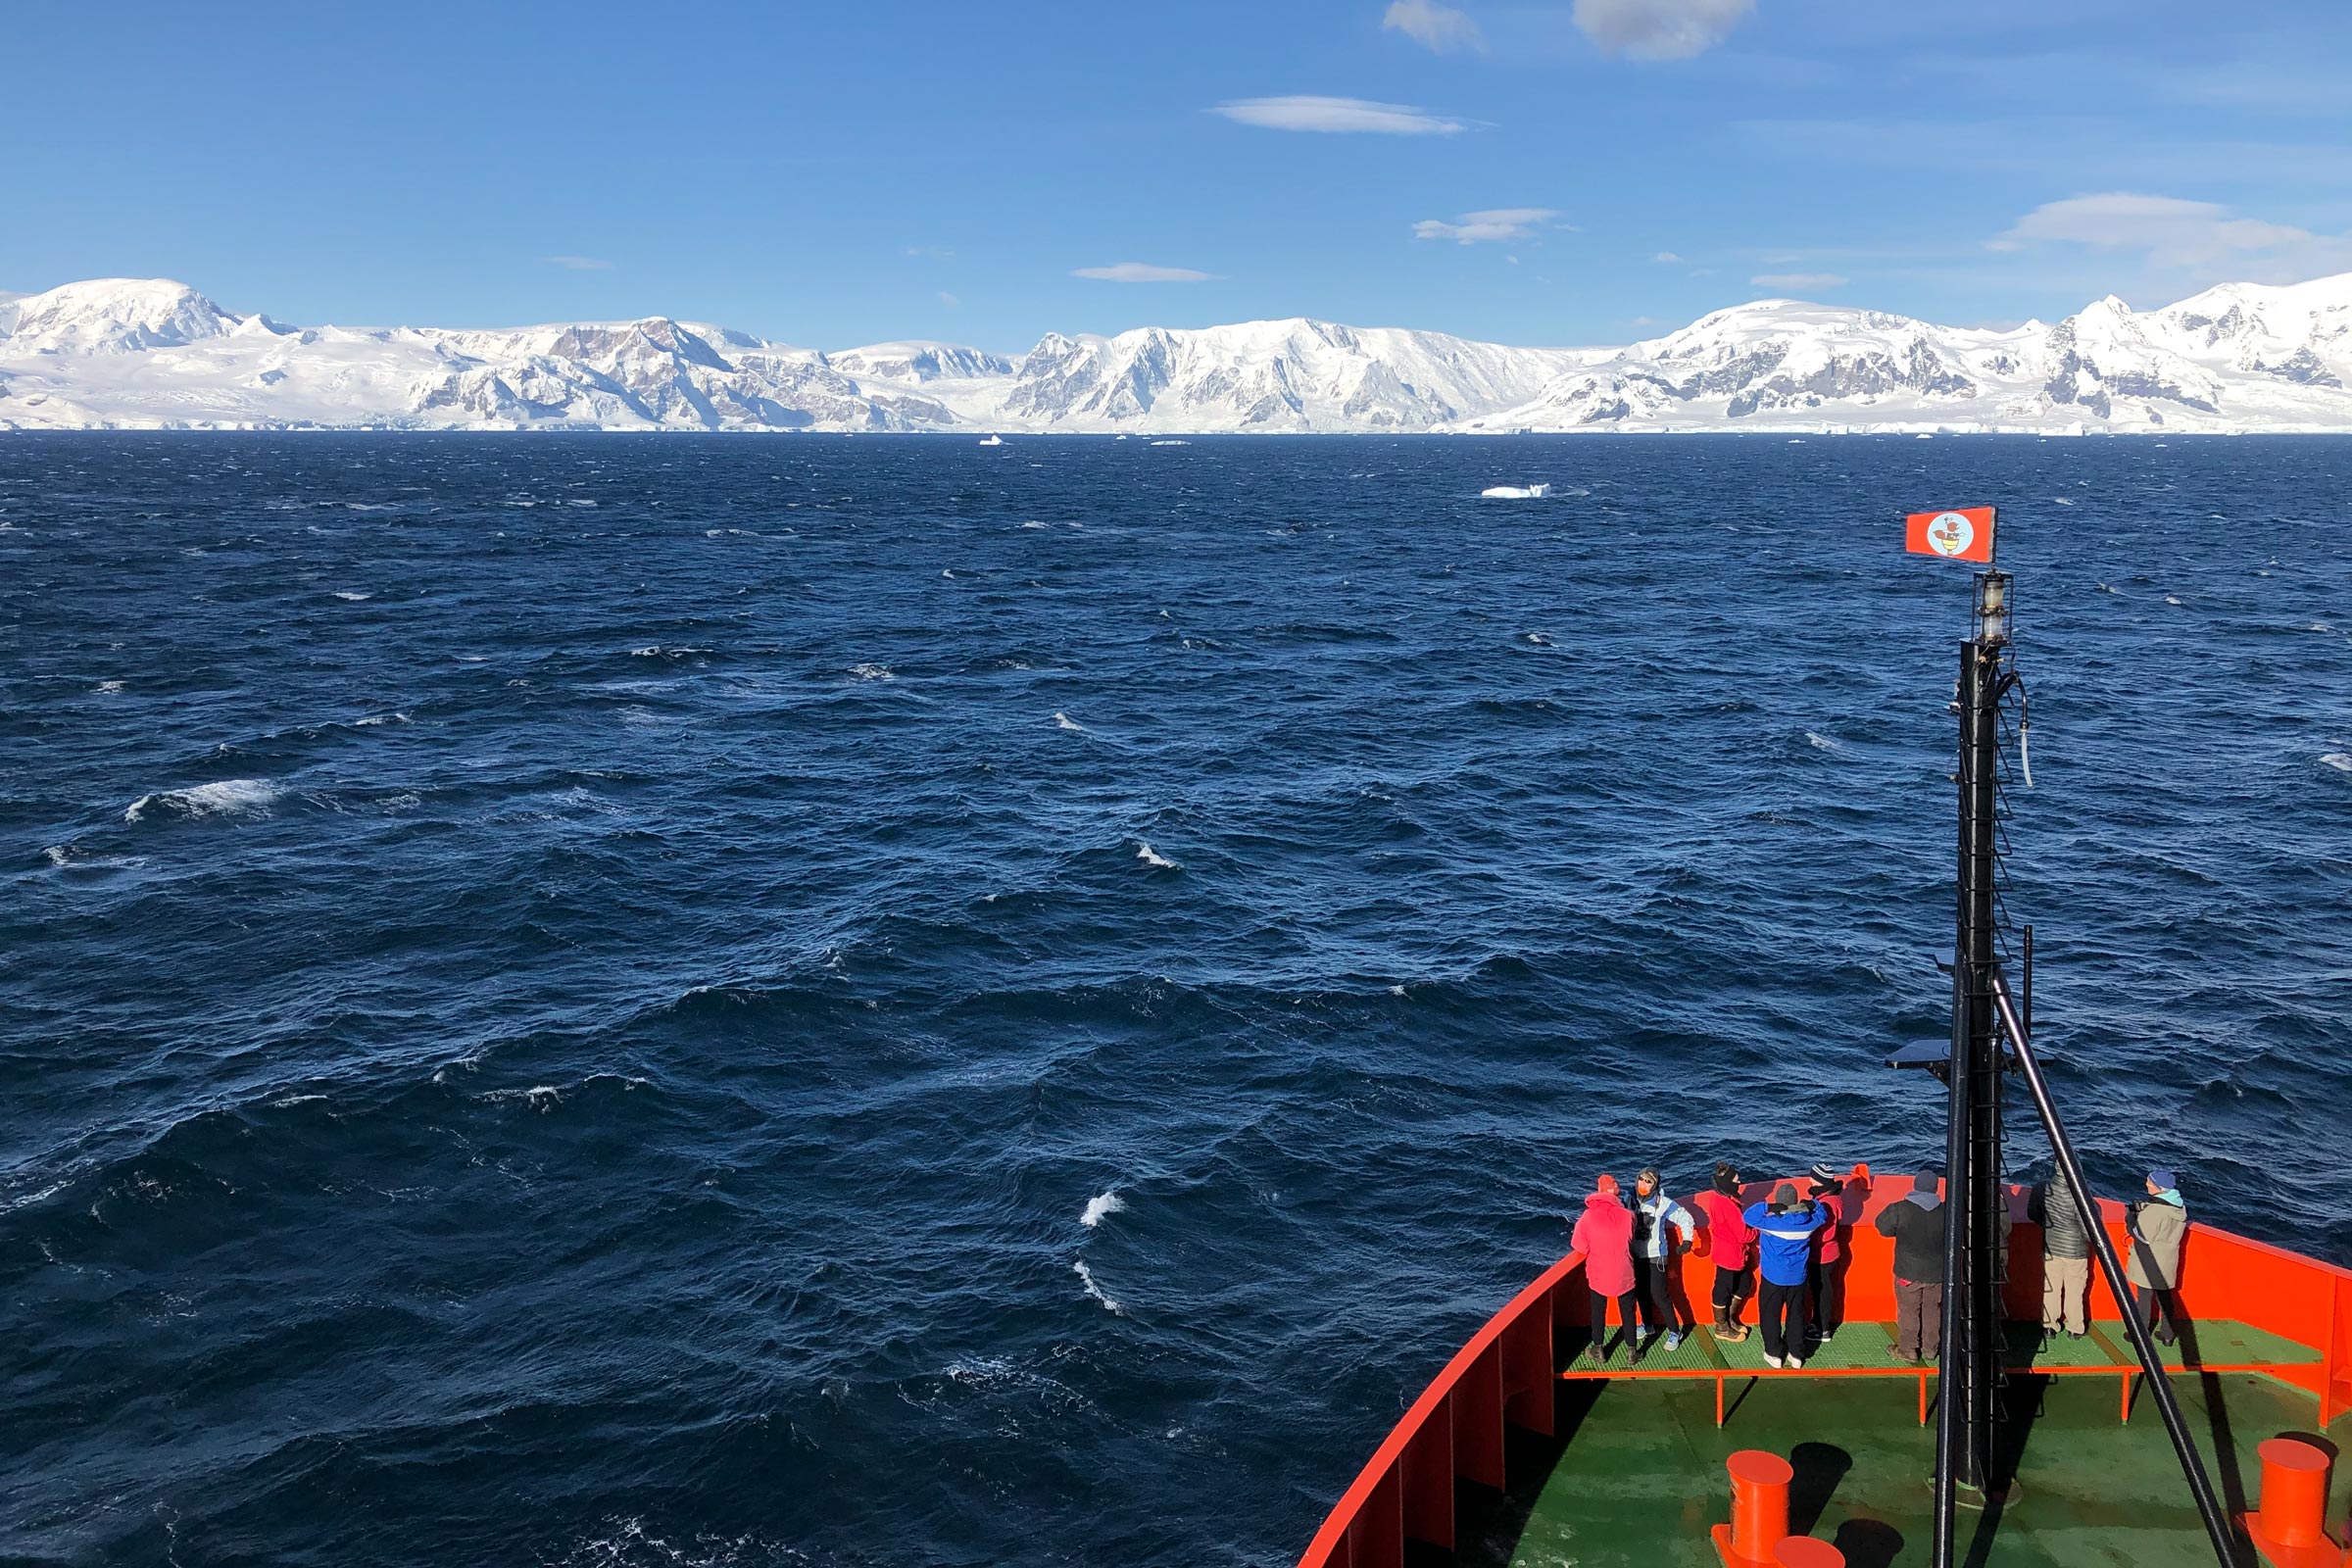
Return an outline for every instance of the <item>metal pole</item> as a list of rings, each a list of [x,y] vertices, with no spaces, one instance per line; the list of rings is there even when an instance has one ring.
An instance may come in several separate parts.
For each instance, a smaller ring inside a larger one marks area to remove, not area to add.
[[[2079,1208],[2101,1270],[2117,1301],[2215,1550],[2222,1568],[2236,1568],[2234,1539],[2147,1330],[2133,1309],[2124,1271],[2061,1122],[2038,1062],[2014,1006],[2005,979],[1995,972],[1992,992],[2001,1023],[2031,1090],[2059,1169]],[[1938,1546],[1943,1541],[1939,1522]]]

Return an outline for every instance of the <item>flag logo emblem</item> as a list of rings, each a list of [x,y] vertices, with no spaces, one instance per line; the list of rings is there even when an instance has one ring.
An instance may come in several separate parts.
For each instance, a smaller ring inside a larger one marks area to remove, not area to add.
[[[1949,559],[1989,564],[1993,557],[1994,508],[1954,508],[1910,514],[1907,518],[1907,551]]]

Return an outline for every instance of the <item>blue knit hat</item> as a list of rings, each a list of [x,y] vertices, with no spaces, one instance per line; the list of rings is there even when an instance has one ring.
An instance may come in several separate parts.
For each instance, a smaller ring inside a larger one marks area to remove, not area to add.
[[[2168,1168],[2158,1167],[2150,1170],[2147,1174],[2148,1181],[2160,1190],[2174,1190],[2178,1185],[2175,1172]]]

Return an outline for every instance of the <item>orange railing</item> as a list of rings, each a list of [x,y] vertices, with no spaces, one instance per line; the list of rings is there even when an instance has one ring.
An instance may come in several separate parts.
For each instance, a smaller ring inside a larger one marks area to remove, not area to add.
[[[1298,1568],[1401,1568],[1406,1538],[1450,1551],[1455,1544],[1454,1497],[1457,1479],[1501,1489],[1506,1424],[1552,1437],[1558,1374],[1554,1348],[1554,1324],[1584,1321],[1588,1308],[1581,1253],[1570,1252],[1518,1294],[1463,1346],[1401,1417],[1326,1518],[1301,1559]],[[2352,1408],[2352,1271],[2196,1223],[2182,1263],[2181,1305],[2190,1318],[2233,1319],[2320,1352],[2317,1364],[2272,1368],[2271,1374],[2316,1395],[2322,1427]],[[1842,1319],[1882,1322],[1891,1318],[1890,1244],[1870,1226],[1876,1212],[1910,1189],[1907,1177],[1881,1177],[1869,1187],[1852,1228]],[[2039,1231],[2021,1221],[2013,1232],[2006,1306],[2014,1319],[2039,1318]],[[1682,1285],[1690,1299],[1709,1299],[1714,1264],[1700,1253],[1688,1256]],[[2116,1319],[2121,1313],[2104,1284],[2093,1279],[2091,1315]],[[2103,1201],[2103,1216],[2125,1256],[2122,1206]],[[2013,1212],[2023,1214],[2023,1193],[2012,1190]]]

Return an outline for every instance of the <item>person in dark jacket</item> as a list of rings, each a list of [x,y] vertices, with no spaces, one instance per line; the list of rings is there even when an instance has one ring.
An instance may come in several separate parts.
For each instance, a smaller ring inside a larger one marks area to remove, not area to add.
[[[1946,1219],[1938,1190],[1939,1173],[1930,1170],[1914,1176],[1912,1192],[1880,1212],[1874,1228],[1894,1241],[1892,1270],[1896,1300],[1895,1356],[1914,1366],[1938,1356],[1940,1350],[1943,1265],[1946,1240]]]
[[[2126,1277],[2135,1290],[2134,1309],[2161,1345],[2176,1344],[2181,1317],[2175,1291],[2179,1284],[2181,1253],[2188,1225],[2184,1203],[2171,1169],[2159,1168],[2149,1171],[2145,1183],[2147,1196],[2132,1207],[2129,1224],[2132,1247]]]
[[[1759,1302],[1766,1365],[1801,1370],[1808,1346],[1808,1272],[1816,1232],[1835,1219],[1831,1209],[1799,1199],[1793,1183],[1781,1183],[1770,1201],[1753,1204],[1742,1215],[1744,1222],[1757,1232],[1762,1279]]]
[[[2062,1332],[2080,1341],[2087,1335],[2086,1299],[2090,1269],[2090,1238],[2086,1219],[2061,1174],[2054,1172],[2051,1178],[2035,1186],[2029,1200],[2029,1218],[2042,1227],[2043,1280],[2042,1329],[2045,1339],[2053,1339]]]

